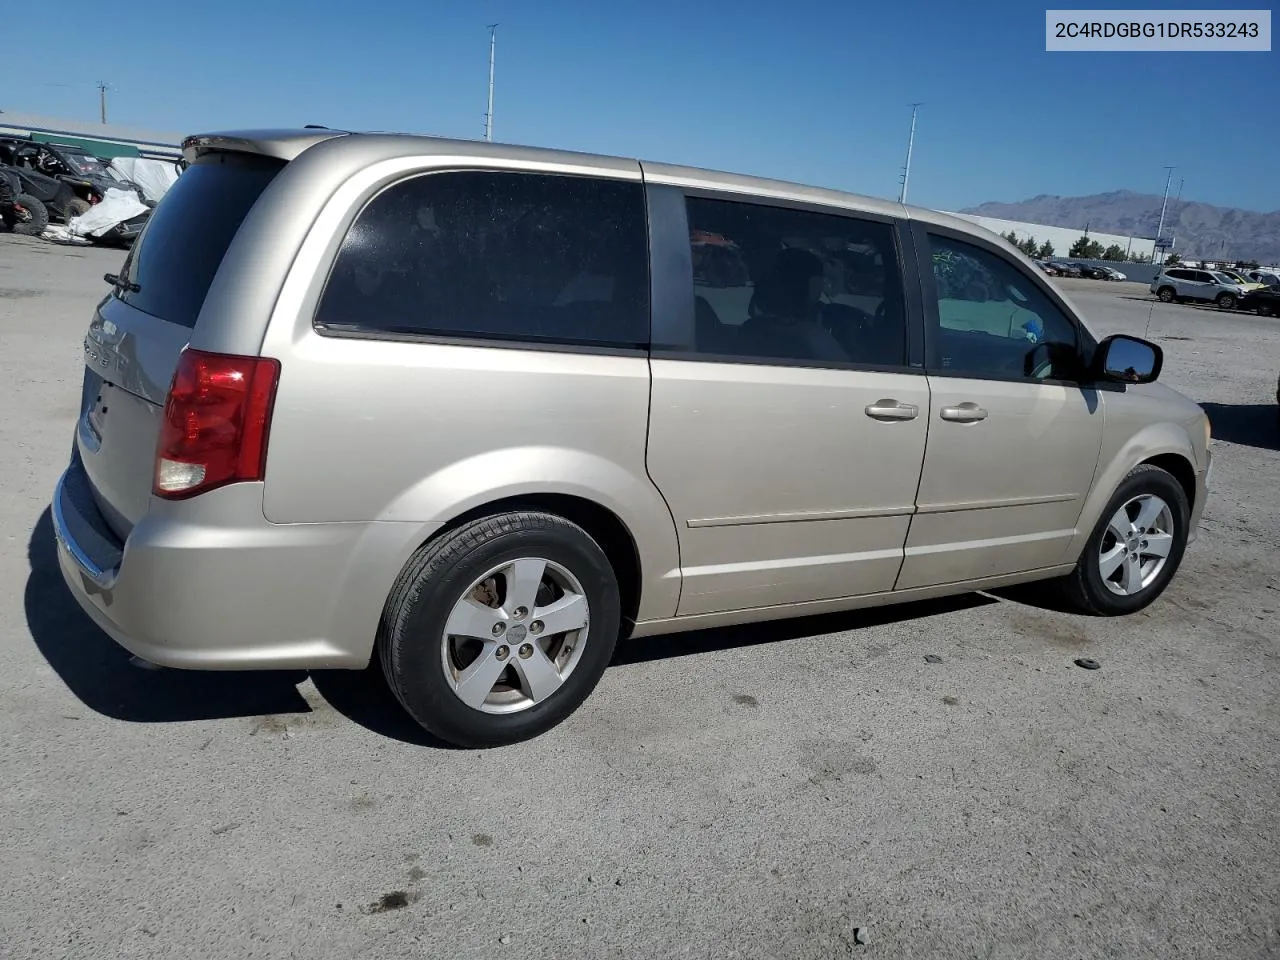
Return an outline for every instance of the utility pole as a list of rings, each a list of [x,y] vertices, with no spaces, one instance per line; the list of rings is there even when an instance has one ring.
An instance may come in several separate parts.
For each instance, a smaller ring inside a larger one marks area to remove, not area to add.
[[[104,126],[107,122],[107,110],[106,93],[108,85],[105,81],[99,81],[96,85],[99,91],[100,109],[100,121]]]
[[[912,116],[906,158],[902,178],[902,182],[899,200],[899,204],[905,204],[907,195],[908,184],[918,109],[921,103],[912,103]]]
[[[1181,192],[1185,183],[1185,178],[1180,178],[1180,182],[1176,197],[1175,198],[1175,202],[1180,201]]]
[[[494,83],[496,40],[496,32],[498,24],[489,25],[490,36],[489,67],[487,110],[485,116],[485,140],[492,142],[493,123]]]
[[[1162,232],[1166,211],[1168,194],[1171,183],[1172,173],[1176,168],[1175,166],[1166,165],[1164,168],[1168,171],[1165,189],[1158,226],[1156,240],[1158,244],[1162,237]],[[1157,250],[1161,257],[1159,262],[1163,263],[1165,254],[1163,250]]]

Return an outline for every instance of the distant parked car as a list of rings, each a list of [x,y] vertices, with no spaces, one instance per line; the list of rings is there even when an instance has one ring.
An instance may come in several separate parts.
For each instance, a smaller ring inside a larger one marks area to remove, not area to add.
[[[1083,276],[1082,270],[1079,265],[1073,263],[1058,261],[1053,261],[1052,266],[1058,271],[1059,275],[1075,278],[1079,278]]]
[[[1102,279],[1113,281],[1122,281],[1127,279],[1125,274],[1109,266],[1104,266],[1106,265],[1095,268],[1103,274]]]
[[[1273,270],[1250,270],[1245,272],[1245,276],[1250,280],[1268,286],[1280,286],[1280,272]]]
[[[1241,304],[1243,309],[1252,309],[1260,316],[1280,316],[1280,284],[1251,291]]]
[[[1236,271],[1228,269],[1221,269],[1214,271],[1221,274],[1247,291],[1263,289],[1267,284],[1257,281],[1251,281]]]
[[[1109,268],[1103,266],[1099,266],[1087,264],[1078,264],[1079,268],[1083,277],[1091,279],[1108,280],[1112,279]]]
[[[1057,271],[1050,264],[1043,260],[1039,259],[1033,259],[1033,263],[1041,270],[1050,276],[1057,275]]]
[[[1246,290],[1220,273],[1206,270],[1174,267],[1162,271],[1151,282],[1150,291],[1166,303],[1186,300],[1216,303],[1222,309],[1234,309],[1247,294]]]

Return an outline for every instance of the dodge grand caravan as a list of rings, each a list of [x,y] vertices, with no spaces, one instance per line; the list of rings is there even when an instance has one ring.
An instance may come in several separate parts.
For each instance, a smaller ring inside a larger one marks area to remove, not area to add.
[[[837,192],[660,164],[432,138],[309,130],[201,135],[185,141],[188,168],[156,210],[88,325],[81,410],[69,463],[51,507],[65,581],[83,608],[117,642],[147,662],[190,669],[364,668],[376,655],[401,703],[422,726],[457,745],[490,746],[534,736],[568,717],[597,684],[619,639],[890,603],[1051,579],[1086,613],[1120,616],[1147,606],[1168,586],[1198,525],[1210,474],[1209,425],[1199,406],[1159,384],[1161,349],[1128,335],[1100,339],[1048,278],[994,234],[945,215]]]

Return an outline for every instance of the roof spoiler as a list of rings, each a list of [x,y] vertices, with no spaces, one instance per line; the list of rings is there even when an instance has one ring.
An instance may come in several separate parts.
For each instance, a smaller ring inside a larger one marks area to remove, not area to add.
[[[202,155],[213,152],[232,152],[253,154],[288,161],[292,160],[311,147],[321,142],[343,136],[349,135],[349,131],[312,127],[301,129],[231,131],[191,135],[182,140],[182,153],[188,163],[193,163]]]

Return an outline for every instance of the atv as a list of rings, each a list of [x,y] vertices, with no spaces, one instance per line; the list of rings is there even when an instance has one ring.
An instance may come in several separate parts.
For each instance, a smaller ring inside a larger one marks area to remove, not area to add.
[[[34,198],[41,202],[46,209],[51,220],[65,223],[89,209],[90,205],[76,197],[71,187],[58,179],[32,170],[19,167],[0,165],[0,170],[12,177],[16,177],[19,183],[18,192]]]
[[[38,236],[43,233],[49,222],[49,213],[44,204],[37,198],[23,191],[24,186],[21,178],[10,168],[0,167],[0,224],[5,229],[21,235]]]
[[[149,208],[147,212],[118,225],[97,240],[130,242],[138,236],[155,204],[146,199],[145,192],[136,184],[122,177],[106,162],[78,146],[41,142],[19,137],[0,137],[0,164],[11,164],[24,176],[29,174],[54,179],[71,190],[70,200],[62,200],[50,210],[65,223],[86,212],[105,197],[108,190],[115,189],[134,192],[140,201]]]

